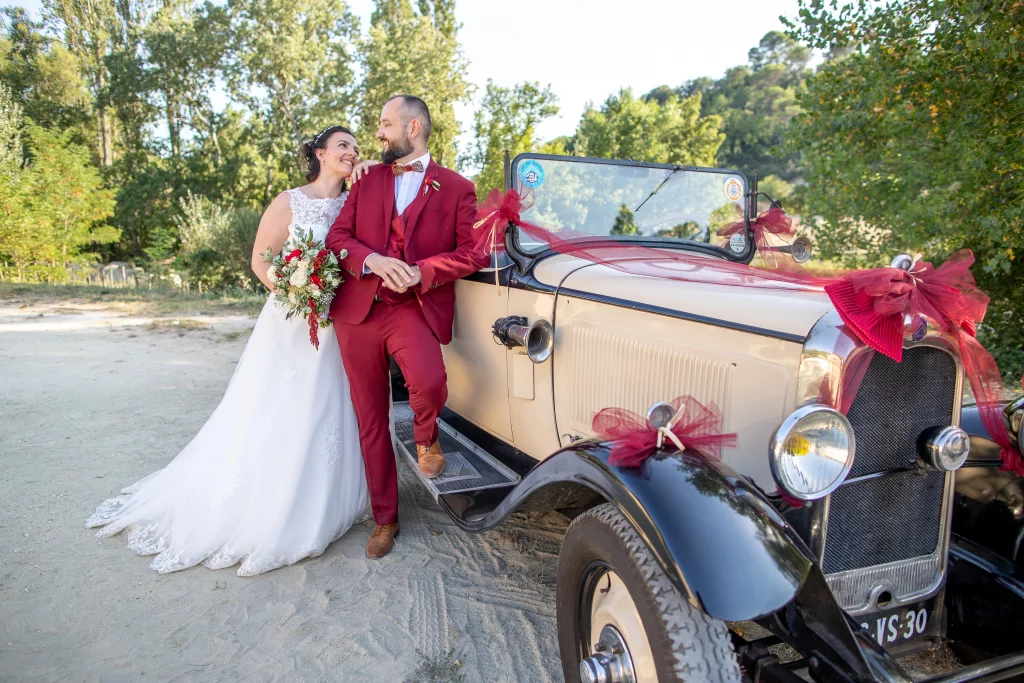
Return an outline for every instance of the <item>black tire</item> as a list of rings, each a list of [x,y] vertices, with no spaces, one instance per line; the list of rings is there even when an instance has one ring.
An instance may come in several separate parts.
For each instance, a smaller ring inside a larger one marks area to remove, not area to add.
[[[659,683],[708,681],[714,683],[740,683],[741,674],[728,629],[724,622],[710,617],[690,604],[672,585],[634,529],[612,504],[604,504],[590,510],[576,518],[569,527],[562,543],[557,574],[556,601],[559,644],[566,683],[579,683],[581,652],[589,639],[589,617],[581,618],[584,608],[589,616],[590,607],[582,586],[597,566],[605,566],[615,571],[627,589],[638,610],[654,656]]]

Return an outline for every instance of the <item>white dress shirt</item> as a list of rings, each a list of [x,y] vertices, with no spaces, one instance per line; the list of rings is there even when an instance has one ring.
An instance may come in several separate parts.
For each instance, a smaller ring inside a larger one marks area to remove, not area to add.
[[[415,198],[422,185],[425,173],[431,158],[429,152],[418,158],[411,160],[407,165],[414,165],[418,160],[422,165],[424,171],[418,172],[408,171],[395,177],[395,196],[397,212],[402,215]]]
[[[423,172],[407,171],[395,177],[394,189],[397,214],[402,214],[414,200],[422,185],[426,170],[431,160],[429,152],[420,157],[410,161],[405,165],[413,165],[418,161],[422,164]],[[363,269],[363,276],[371,272],[364,262]]]

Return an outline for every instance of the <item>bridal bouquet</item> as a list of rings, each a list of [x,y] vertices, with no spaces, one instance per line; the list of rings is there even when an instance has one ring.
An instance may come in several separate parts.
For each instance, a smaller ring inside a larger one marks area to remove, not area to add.
[[[323,242],[314,239],[311,230],[305,238],[287,242],[281,254],[273,254],[268,247],[263,258],[272,264],[268,271],[268,279],[276,289],[276,302],[286,309],[286,319],[300,316],[308,320],[310,341],[315,348],[319,349],[318,328],[330,325],[332,321],[327,315],[336,290],[342,281],[338,259],[334,254],[325,248]],[[343,251],[340,257],[344,257],[348,254]]]

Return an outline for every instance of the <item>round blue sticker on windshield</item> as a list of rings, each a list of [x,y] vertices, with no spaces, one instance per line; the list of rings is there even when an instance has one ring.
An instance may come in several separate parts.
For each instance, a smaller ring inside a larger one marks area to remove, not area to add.
[[[539,187],[544,181],[545,177],[545,173],[541,164],[538,161],[530,159],[519,165],[518,170],[519,179],[524,186],[531,189]]]

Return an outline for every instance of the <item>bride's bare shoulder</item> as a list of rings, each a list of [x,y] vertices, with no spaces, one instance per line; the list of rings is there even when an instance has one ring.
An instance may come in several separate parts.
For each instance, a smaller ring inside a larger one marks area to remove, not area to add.
[[[286,224],[290,221],[292,213],[291,202],[291,196],[292,190],[286,190],[277,195],[266,208],[264,212],[264,219],[274,220],[276,222],[283,220]]]

